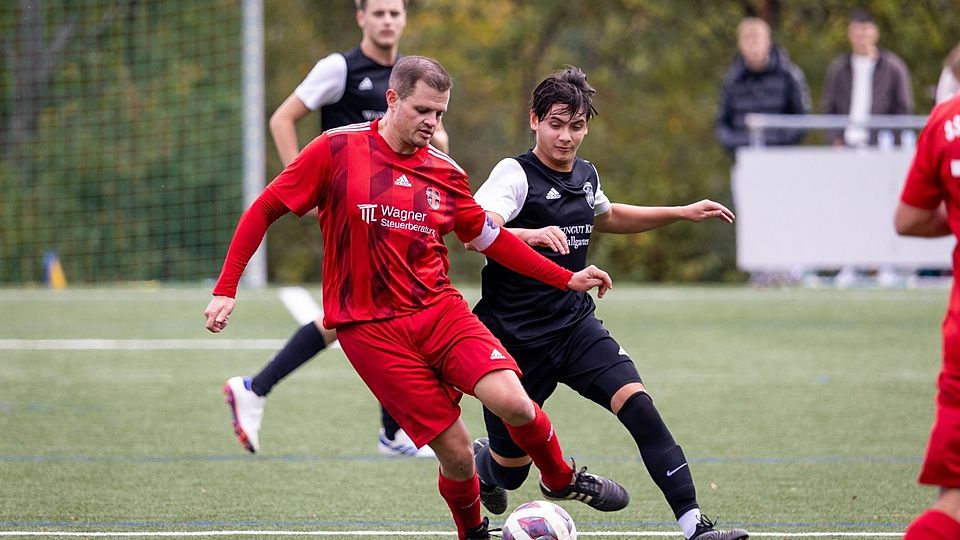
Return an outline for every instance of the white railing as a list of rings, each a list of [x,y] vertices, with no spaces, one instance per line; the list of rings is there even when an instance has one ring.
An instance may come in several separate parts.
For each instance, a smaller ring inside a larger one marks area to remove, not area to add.
[[[740,269],[750,272],[797,270],[834,270],[845,267],[870,268],[890,267],[904,272],[924,268],[950,268],[954,239],[950,237],[931,239],[899,237],[893,229],[893,215],[914,151],[907,142],[902,146],[884,145],[864,147],[804,146],[762,146],[764,129],[841,129],[851,125],[847,117],[823,115],[748,115],[747,123],[755,134],[756,145],[738,149],[732,176],[732,185],[737,221],[737,262]],[[858,126],[871,129],[911,131],[923,127],[924,116],[876,116]]]
[[[769,129],[835,130],[841,130],[849,127],[876,130],[903,131],[912,131],[921,129],[925,123],[927,116],[917,115],[880,115],[872,116],[863,121],[852,121],[848,115],[826,115],[820,114],[798,115],[747,113],[745,117],[745,123],[749,131],[750,139],[750,145],[754,147],[765,147],[765,131]]]

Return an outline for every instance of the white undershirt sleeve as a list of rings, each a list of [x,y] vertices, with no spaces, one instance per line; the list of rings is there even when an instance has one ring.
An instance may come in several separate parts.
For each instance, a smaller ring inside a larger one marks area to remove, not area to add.
[[[493,212],[501,216],[508,223],[520,213],[528,192],[528,185],[526,175],[522,167],[515,158],[505,158],[494,167],[488,178],[477,191],[474,197],[485,211]]]
[[[594,215],[597,216],[605,213],[610,210],[611,202],[602,190],[598,172],[594,166],[595,171],[597,175],[597,188],[594,201]]]
[[[326,105],[334,104],[342,98],[346,88],[347,66],[345,57],[339,53],[333,53],[318,61],[298,87],[294,90],[294,94],[311,110],[316,110]]]

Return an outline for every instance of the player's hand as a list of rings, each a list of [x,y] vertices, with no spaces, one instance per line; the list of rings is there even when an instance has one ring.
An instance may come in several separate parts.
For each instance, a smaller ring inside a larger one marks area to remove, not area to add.
[[[214,296],[204,311],[205,323],[206,329],[214,333],[218,333],[225,329],[228,323],[229,316],[235,308],[236,303],[235,299],[225,296]]]
[[[549,248],[556,252],[565,255],[569,253],[569,248],[566,236],[562,230],[556,226],[549,226],[539,229],[531,230],[528,234],[526,240],[528,244],[533,247],[540,246]]]
[[[707,199],[682,207],[685,219],[695,222],[701,222],[712,218],[716,218],[729,224],[734,222],[735,216],[731,211],[721,204]]]
[[[584,292],[588,291],[595,287],[598,287],[598,295],[601,299],[605,294],[607,290],[612,289],[612,281],[609,275],[604,271],[593,265],[591,265],[578,272],[574,273],[567,284],[568,289]]]

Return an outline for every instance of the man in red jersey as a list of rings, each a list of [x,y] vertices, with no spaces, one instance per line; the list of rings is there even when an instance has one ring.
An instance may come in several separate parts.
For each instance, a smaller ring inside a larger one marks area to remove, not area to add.
[[[943,322],[943,360],[938,382],[935,420],[932,428],[924,461],[918,481],[923,484],[940,486],[939,497],[932,507],[915,519],[906,530],[905,540],[955,540],[960,537],[960,279],[960,247],[955,247],[953,254],[953,284],[947,312]],[[899,235],[929,237],[952,235],[960,238],[960,97],[955,97],[938,105],[932,112],[917,142],[916,153],[895,214],[895,226]]]
[[[211,300],[204,313],[208,331],[222,332],[235,305],[236,287],[243,270],[271,223],[291,210],[301,216],[316,207],[324,242],[323,287],[324,327],[336,329],[343,349],[361,378],[417,445],[429,444],[440,462],[439,491],[451,510],[460,539],[489,539],[488,520],[480,517],[479,490],[470,437],[460,417],[459,401],[463,392],[473,395],[505,422],[512,438],[533,460],[540,471],[545,497],[581,500],[601,510],[621,510],[630,500],[625,488],[610,479],[575,470],[566,463],[549,418],[524,392],[515,360],[472,312],[447,275],[449,263],[442,237],[452,231],[462,241],[509,268],[562,289],[585,291],[597,286],[601,297],[612,285],[608,274],[592,266],[575,273],[555,265],[493,222],[471,196],[466,174],[452,159],[428,144],[449,102],[451,81],[441,65],[426,57],[412,56],[400,59],[393,69],[387,94],[388,113],[380,120],[329,130],[311,142],[265,190],[240,220]]]

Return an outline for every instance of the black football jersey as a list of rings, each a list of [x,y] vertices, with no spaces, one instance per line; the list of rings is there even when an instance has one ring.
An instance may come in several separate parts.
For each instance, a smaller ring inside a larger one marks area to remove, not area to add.
[[[530,346],[564,332],[594,312],[595,305],[590,294],[570,290],[564,291],[512,271],[489,258],[482,272],[482,298],[473,310],[505,345]],[[545,247],[534,247],[537,251],[559,265],[576,272],[586,267],[588,249],[594,224],[596,196],[599,186],[599,178],[596,169],[589,161],[576,158],[572,172],[559,172],[544,166],[531,150],[516,158],[526,177],[528,188],[517,215],[505,223],[506,227],[535,229],[555,225],[565,232],[570,250],[566,256]]]
[[[387,108],[385,93],[389,86],[389,80],[393,66],[385,66],[377,63],[363,54],[359,47],[342,54],[346,60],[347,72],[343,96],[338,102],[321,107],[321,131],[352,124],[371,121],[384,115]]]

